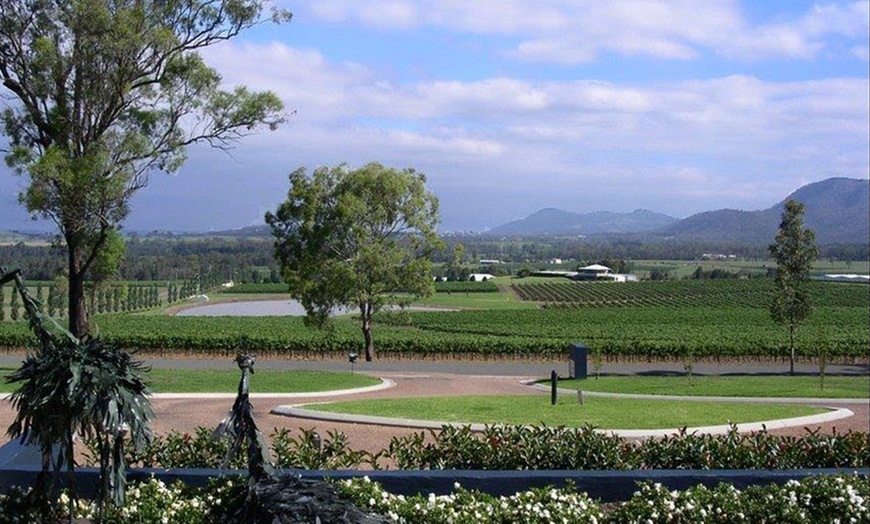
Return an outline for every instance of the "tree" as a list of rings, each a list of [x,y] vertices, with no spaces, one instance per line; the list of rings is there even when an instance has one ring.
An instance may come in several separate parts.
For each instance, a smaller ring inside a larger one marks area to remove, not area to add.
[[[34,218],[48,218],[55,223],[66,246],[69,286],[69,328],[78,338],[90,331],[84,296],[84,278],[113,230],[117,230],[128,213],[131,196],[147,184],[149,173],[175,171],[184,163],[186,146],[202,142],[225,150],[245,134],[264,124],[273,129],[281,120],[282,103],[272,92],[254,93],[241,86],[230,92],[219,90],[220,76],[202,60],[196,51],[230,39],[262,20],[263,0],[163,0],[157,3],[132,0],[5,0],[0,3],[0,76],[9,100],[3,115],[3,132],[11,143],[5,161],[17,173],[29,177],[29,184],[19,198]]]
[[[776,291],[770,306],[771,315],[774,322],[787,326],[789,337],[790,363],[790,373],[794,375],[795,345],[795,330],[811,313],[811,304],[809,292],[806,288],[809,281],[809,273],[818,255],[818,250],[814,241],[814,231],[804,228],[802,218],[805,209],[803,204],[790,199],[785,205],[775,243],[769,245],[770,254],[776,263],[775,282]]]
[[[305,306],[307,322],[322,326],[328,322],[330,312],[341,306],[359,308],[367,362],[373,359],[372,316],[387,303],[407,303],[407,296],[427,296],[433,292],[430,255],[442,245],[434,230],[439,219],[437,198],[425,186],[425,176],[412,169],[398,170],[371,163],[355,170],[349,170],[343,165],[331,168],[323,167],[316,169],[310,178],[302,167],[291,174],[288,196],[275,213],[268,212],[265,218],[275,236],[274,253],[291,293]]]
[[[107,232],[105,240],[101,249],[99,250],[89,268],[87,275],[89,277],[90,289],[89,311],[94,311],[95,307],[96,293],[103,285],[117,277],[126,252],[126,244],[122,235],[116,229],[112,229]]]

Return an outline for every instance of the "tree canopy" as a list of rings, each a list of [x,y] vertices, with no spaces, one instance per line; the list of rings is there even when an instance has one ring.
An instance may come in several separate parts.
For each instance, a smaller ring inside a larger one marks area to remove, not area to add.
[[[321,326],[328,320],[330,313],[339,307],[359,307],[367,361],[373,359],[374,349],[371,332],[372,315],[388,303],[404,303],[409,296],[426,296],[433,292],[430,255],[442,245],[435,229],[439,219],[437,198],[425,187],[425,176],[412,169],[399,170],[372,163],[351,171],[345,165],[317,168],[310,177],[302,167],[291,174],[288,196],[275,213],[266,213],[266,219],[275,237],[275,254],[291,292],[305,307],[309,321]]]
[[[810,278],[810,271],[819,251],[815,244],[813,231],[804,228],[802,218],[804,211],[804,204],[790,199],[785,204],[781,222],[774,243],[769,246],[770,253],[777,265],[775,275],[776,292],[770,306],[771,315],[774,321],[787,327],[789,334],[790,364],[790,372],[794,374],[795,346],[794,335],[797,328],[810,314],[812,310],[809,291],[805,287]]]
[[[79,337],[89,330],[83,291],[84,277],[111,235],[128,215],[131,195],[146,185],[151,172],[174,172],[184,163],[186,146],[202,142],[218,148],[228,148],[242,136],[263,125],[274,129],[282,120],[282,102],[271,92],[254,93],[241,86],[229,91],[220,89],[221,76],[204,62],[196,51],[232,38],[263,19],[264,0],[164,0],[156,3],[136,0],[6,0],[0,3],[0,76],[8,101],[2,115],[2,129],[10,144],[5,157],[8,165],[30,181],[20,200],[34,217],[51,219],[57,226],[68,253],[70,330]]]

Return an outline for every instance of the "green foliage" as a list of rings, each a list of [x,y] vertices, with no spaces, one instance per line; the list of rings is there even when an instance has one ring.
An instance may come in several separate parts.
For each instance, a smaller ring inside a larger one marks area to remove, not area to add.
[[[277,468],[334,470],[351,469],[359,468],[365,464],[378,468],[378,459],[382,453],[372,455],[364,451],[350,449],[346,435],[336,430],[330,430],[325,438],[312,429],[300,428],[298,437],[294,437],[288,429],[278,429],[271,435],[272,445],[272,453],[275,458],[275,464]]]
[[[683,491],[671,490],[658,483],[644,482],[630,500],[605,508],[571,485],[561,488],[536,488],[510,496],[499,497],[465,489],[456,484],[452,493],[441,496],[420,494],[408,497],[389,493],[366,477],[341,481],[338,485],[340,490],[362,508],[373,510],[399,522],[430,523],[472,522],[481,524],[514,522],[535,523],[560,522],[614,524],[643,523],[712,524],[772,522],[801,524],[807,522],[866,522],[870,516],[870,485],[864,477],[852,476],[813,476],[799,481],[791,480],[782,485],[751,486],[741,491],[731,485],[722,483],[712,488],[701,485]]]
[[[276,468],[323,469],[361,469],[365,467],[380,468],[380,460],[390,460],[400,469],[564,470],[751,469],[859,468],[870,466],[870,437],[865,433],[854,432],[825,434],[808,430],[801,436],[779,437],[764,431],[742,434],[733,429],[722,435],[678,433],[668,437],[629,441],[591,427],[575,428],[544,426],[499,426],[487,426],[483,432],[474,432],[467,426],[457,427],[449,426],[392,438],[387,449],[372,453],[352,449],[343,433],[331,430],[326,436],[316,436],[313,429],[300,428],[296,438],[289,430],[277,429],[270,435],[272,457]],[[230,445],[229,439],[214,439],[210,429],[197,428],[194,434],[171,432],[165,437],[155,437],[150,445],[138,451],[128,446],[126,460],[131,466],[177,468],[219,468]],[[96,449],[93,442],[86,441],[88,464],[95,463]],[[244,457],[236,457],[230,466],[239,469],[245,466]]]
[[[651,438],[636,442],[627,441],[611,434],[601,433],[588,426],[578,429],[542,426],[488,426],[483,432],[475,433],[467,426],[457,428],[446,426],[438,430],[392,438],[387,456],[394,460],[400,469],[486,469],[625,470],[648,469],[783,469],[853,467],[870,467],[870,435],[856,432],[825,435],[811,430],[801,437],[777,437],[763,431],[740,435],[734,427],[725,435],[689,434],[685,432],[664,438]]]
[[[70,338],[56,341],[53,347],[43,347],[41,352],[27,357],[22,366],[7,378],[10,383],[19,385],[9,398],[18,414],[8,430],[9,437],[21,438],[27,443],[39,445],[45,454],[56,444],[61,448],[55,469],[66,467],[72,472],[74,452],[73,434],[98,441],[103,497],[107,497],[110,490],[115,494],[115,502],[121,504],[125,481],[126,465],[123,461],[124,436],[129,433],[129,440],[135,449],[146,445],[151,436],[149,420],[152,416],[147,388],[140,375],[144,368],[141,362],[133,360],[129,354],[100,339],[80,340]],[[43,464],[44,471],[49,464]]]
[[[774,322],[787,326],[789,334],[789,343],[791,372],[794,373],[795,346],[795,329],[808,318],[812,310],[810,295],[807,289],[811,268],[819,253],[815,244],[813,231],[803,228],[802,216],[804,212],[803,204],[790,199],[785,205],[780,226],[774,243],[769,246],[770,253],[777,265],[775,276],[776,291],[770,304],[770,312]]]
[[[230,450],[231,442],[230,438],[213,438],[211,429],[200,427],[191,434],[172,431],[165,436],[154,436],[148,444],[140,449],[130,446],[125,447],[127,453],[125,460],[130,467],[161,468],[219,468]],[[87,439],[83,441],[86,447],[85,458],[87,465],[97,465],[99,453],[98,444],[94,439]],[[245,457],[237,454],[228,466],[237,469],[245,468]]]
[[[496,293],[500,290],[495,283],[491,281],[473,282],[475,281],[437,281],[434,285],[436,293]]]
[[[115,504],[122,506],[126,482],[126,465],[124,461],[124,438],[127,433],[134,447],[143,447],[151,437],[148,421],[152,414],[146,386],[137,373],[143,369],[142,363],[131,359],[129,354],[99,339],[78,339],[40,312],[18,271],[6,272],[0,267],[0,284],[13,280],[24,305],[30,327],[39,342],[38,351],[29,355],[19,368],[7,377],[7,383],[19,385],[9,398],[17,413],[7,432],[9,436],[39,447],[42,454],[42,469],[34,490],[41,502],[40,506],[44,510],[55,480],[44,481],[52,465],[56,473],[65,467],[70,488],[76,495],[74,435],[95,439],[99,444],[100,476],[101,480],[99,501],[101,508],[106,504],[110,493]],[[59,333],[52,332],[47,324],[53,324]]]
[[[709,307],[637,307],[588,307],[575,309],[460,311],[447,312],[407,311],[400,315],[387,312],[379,314],[379,350],[396,356],[475,355],[485,358],[489,355],[559,357],[564,355],[570,343],[582,341],[590,348],[600,348],[605,357],[680,359],[690,352],[698,359],[745,357],[781,358],[785,347],[780,332],[772,330],[766,309]],[[352,318],[336,318],[330,331],[320,331],[307,328],[301,318],[275,317],[225,317],[221,318],[144,315],[109,315],[96,318],[102,335],[126,348],[153,351],[169,355],[202,354],[232,356],[241,351],[256,351],[259,355],[314,356],[338,352],[345,354],[359,348],[359,327]],[[831,360],[865,359],[870,341],[870,310],[866,307],[826,307],[817,307],[809,325],[825,325],[825,344]],[[0,323],[0,347],[25,347],[36,342],[23,323]],[[814,358],[817,339],[813,330],[797,332],[798,355]],[[866,301],[866,287],[854,286],[859,292],[863,290]],[[853,288],[849,286],[830,285],[839,289]]]
[[[271,455],[274,459],[274,468],[315,469],[357,469],[367,465],[377,467],[379,458],[384,452],[373,454],[350,448],[346,434],[333,430],[321,438],[313,429],[300,428],[298,437],[294,437],[291,431],[284,429],[277,429],[268,437],[271,442]],[[192,434],[172,431],[166,436],[155,436],[149,444],[140,450],[128,446],[126,460],[131,467],[162,468],[221,468],[232,444],[232,440],[227,437],[216,438],[211,429],[199,427]],[[85,455],[87,465],[97,464],[98,449],[96,441],[86,440],[87,451]],[[247,462],[245,455],[235,454],[227,467],[244,470]]]
[[[119,3],[102,0],[78,0],[71,2],[26,2],[21,0],[0,3],[0,75],[10,100],[2,114],[3,130],[11,146],[5,162],[18,173],[28,177],[28,186],[19,198],[31,214],[54,221],[68,250],[68,275],[70,282],[69,328],[79,338],[89,331],[83,284],[86,274],[93,271],[97,281],[118,266],[116,231],[128,214],[130,197],[147,184],[149,172],[174,172],[184,163],[186,146],[202,141],[223,149],[261,124],[273,128],[281,121],[282,102],[273,93],[251,93],[241,86],[230,92],[220,91],[220,75],[204,63],[197,51],[233,37],[260,21],[261,0],[173,0],[146,5],[136,2]]]
[[[348,479],[337,483],[338,490],[360,507],[385,515],[393,521],[407,523],[538,523],[567,522],[579,524],[597,524],[604,521],[603,509],[584,493],[579,493],[571,486],[561,489],[550,487],[533,489],[510,496],[499,497],[476,491],[465,490],[457,482],[452,493],[445,495],[426,494],[422,493],[410,496],[393,495],[385,491],[380,484],[373,482],[367,477],[359,479]]]
[[[671,490],[661,484],[643,483],[628,501],[604,506],[569,483],[562,487],[535,488],[508,496],[497,497],[455,485],[452,493],[440,495],[422,493],[410,496],[395,495],[385,491],[381,485],[364,477],[335,482],[336,489],[360,507],[383,515],[396,522],[430,524],[475,522],[482,524],[567,522],[576,523],[623,524],[643,522],[669,522],[684,524],[780,522],[784,523],[825,522],[866,522],[870,516],[870,486],[866,478],[855,475],[819,475],[778,485],[751,486],[740,490],[728,484],[706,487],[701,485],[682,491]],[[243,503],[246,492],[236,478],[215,479],[205,488],[188,488],[179,482],[169,485],[160,480],[153,478],[133,484],[128,491],[129,506],[113,509],[103,517],[103,524],[125,524],[134,521],[143,524],[203,524],[223,522]],[[0,524],[35,522],[38,515],[29,504],[27,491],[15,490],[0,497]],[[73,519],[93,518],[98,510],[94,504],[83,501],[72,514]],[[68,517],[59,512],[54,516],[57,521]]]
[[[542,302],[548,307],[666,307],[693,308],[724,307],[768,308],[772,297],[776,291],[775,284],[770,279],[739,279],[699,281],[691,280],[657,281],[630,283],[594,282],[544,282],[512,284],[512,288],[522,300]],[[870,307],[870,296],[867,291],[867,286],[815,281],[806,283],[806,288],[815,303],[826,306],[859,307]]]
[[[118,274],[126,252],[126,243],[124,238],[117,229],[109,229],[106,233],[102,248],[96,251],[96,256],[89,269],[89,273],[91,285],[96,288],[101,284],[116,277]]]
[[[400,293],[420,297],[432,294],[431,255],[442,244],[435,231],[439,218],[437,197],[425,188],[425,176],[412,169],[399,170],[371,163],[355,170],[349,170],[343,165],[332,168],[320,167],[309,177],[302,167],[290,175],[290,187],[287,198],[274,213],[268,212],[265,218],[275,237],[275,255],[291,293],[305,308],[308,320],[318,326],[326,325],[331,311],[342,306],[359,308],[365,342],[366,360],[371,360],[374,352],[371,332],[372,316],[386,304],[406,300]]]
[[[9,305],[10,311],[10,318],[12,321],[16,321],[20,319],[20,299],[18,293],[13,292],[11,296]]]
[[[818,476],[799,481],[791,480],[782,485],[751,486],[741,491],[728,484],[721,484],[714,488],[698,486],[685,491],[673,491],[660,484],[644,483],[632,499],[621,505],[609,516],[609,522],[672,522],[677,524],[718,523],[726,524],[768,522],[801,524],[808,522],[866,522],[870,517],[870,505],[868,499],[870,488],[866,478],[842,476]]]
[[[288,288],[287,284],[282,282],[278,283],[253,283],[235,284],[233,287],[222,289],[221,293],[242,294],[284,294],[288,293]]]

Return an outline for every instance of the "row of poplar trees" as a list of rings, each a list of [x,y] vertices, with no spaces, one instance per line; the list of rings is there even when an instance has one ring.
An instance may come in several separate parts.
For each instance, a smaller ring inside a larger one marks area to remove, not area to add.
[[[166,290],[166,296],[161,296],[159,284],[133,286],[121,285],[99,287],[91,292],[89,298],[89,310],[96,314],[134,311],[158,307],[165,302],[170,304],[194,295],[199,291],[199,282],[195,279],[183,281],[179,284],[170,283]],[[54,285],[39,285],[32,288],[41,312],[53,317],[63,317],[67,312],[66,306],[68,298],[66,289],[62,286]],[[12,320],[10,321],[25,320],[24,305],[15,291],[8,292],[10,298],[6,299],[7,291],[6,286],[0,286],[0,321]]]

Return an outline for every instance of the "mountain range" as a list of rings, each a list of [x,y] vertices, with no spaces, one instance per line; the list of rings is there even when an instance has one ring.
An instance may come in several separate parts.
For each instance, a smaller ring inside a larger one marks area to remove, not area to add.
[[[545,208],[525,218],[507,223],[488,230],[486,234],[495,236],[588,235],[607,233],[629,233],[653,231],[664,228],[678,222],[676,218],[663,214],[641,209],[628,213],[603,212],[575,213],[553,208]]]
[[[493,237],[589,236],[614,238],[622,235],[654,241],[696,241],[714,243],[765,245],[772,241],[778,228],[784,203],[791,198],[803,203],[806,209],[804,220],[805,226],[814,230],[818,245],[843,244],[870,245],[870,180],[842,178],[830,178],[803,186],[769,208],[755,211],[724,209],[700,213],[681,219],[644,209],[635,210],[629,213],[604,212],[578,213],[552,208],[542,209],[522,219],[506,223],[486,231],[483,235]],[[160,232],[142,233],[148,235],[180,237],[197,236],[272,237],[269,227],[264,224],[234,230],[205,233],[182,233]],[[0,231],[0,245],[24,241],[51,241],[52,234],[35,234]]]
[[[550,208],[541,210],[527,217],[492,228],[485,234],[492,236],[565,236],[640,233],[652,238],[686,241],[703,241],[757,244],[769,243],[774,237],[778,228],[784,203],[791,198],[805,204],[804,224],[815,231],[817,244],[824,245],[842,243],[867,244],[870,240],[870,180],[831,178],[825,180],[805,185],[767,209],[752,211],[724,209],[699,213],[680,220],[666,215],[646,210],[637,210],[630,213],[597,212],[593,213],[576,213]]]

